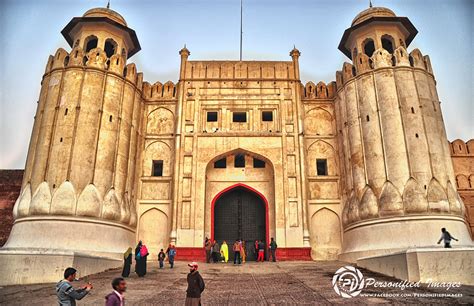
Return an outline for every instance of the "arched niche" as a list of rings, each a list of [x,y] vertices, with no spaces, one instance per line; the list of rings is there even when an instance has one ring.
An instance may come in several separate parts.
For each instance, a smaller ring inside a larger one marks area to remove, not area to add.
[[[144,212],[140,217],[138,231],[138,240],[142,240],[143,243],[147,246],[149,253],[154,255],[155,257],[162,247],[165,251],[168,244],[169,233],[168,232],[168,218],[166,214],[160,210],[156,208],[152,208]],[[153,261],[157,258],[153,257]]]
[[[162,176],[171,176],[171,164],[172,166],[171,157],[172,151],[168,144],[160,141],[155,141],[147,146],[145,149],[145,154],[143,162],[144,162],[143,167],[143,176],[151,176],[153,168],[153,161],[163,161],[163,169]]]
[[[309,176],[317,176],[316,161],[318,159],[327,159],[327,175],[336,175],[337,173],[336,168],[337,170],[336,158],[334,149],[329,143],[319,140],[309,145],[307,154],[308,170]]]
[[[172,112],[165,108],[161,107],[156,109],[155,109],[149,113],[147,120],[147,134],[173,134],[174,124],[174,116]]]
[[[310,238],[312,250],[312,255],[313,259],[322,260],[335,259],[341,248],[341,232],[339,216],[333,211],[326,208],[322,208],[312,215],[310,229]]]
[[[321,108],[315,108],[306,113],[304,121],[305,134],[326,135],[333,135],[333,126],[334,122],[333,117],[328,111]]]

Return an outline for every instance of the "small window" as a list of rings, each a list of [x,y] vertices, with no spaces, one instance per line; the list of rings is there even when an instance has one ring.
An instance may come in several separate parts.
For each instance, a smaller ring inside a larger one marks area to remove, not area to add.
[[[382,44],[382,48],[383,48],[389,52],[389,53],[393,54],[394,48],[393,38],[389,35],[383,35],[381,39]]]
[[[245,166],[245,155],[241,154],[236,154],[238,155],[235,155],[234,163],[234,167],[237,168],[244,168]]]
[[[262,114],[262,121],[273,121],[273,112],[271,111],[263,111]]]
[[[163,160],[153,160],[152,175],[153,176],[163,176]]]
[[[247,122],[247,113],[245,112],[233,112],[233,122]]]
[[[327,159],[318,159],[316,160],[317,174],[319,176],[327,176],[328,174],[327,163]]]
[[[256,168],[265,168],[265,162],[259,159],[255,158],[253,158],[253,167]]]
[[[214,111],[210,112],[207,112],[207,122],[217,122],[218,120],[218,113]]]
[[[214,168],[226,168],[226,158],[221,158],[223,159],[217,160],[214,164]]]

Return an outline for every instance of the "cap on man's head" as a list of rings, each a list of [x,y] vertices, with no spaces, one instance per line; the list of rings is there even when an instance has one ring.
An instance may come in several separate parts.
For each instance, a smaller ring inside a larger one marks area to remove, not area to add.
[[[196,262],[192,262],[187,265],[190,267],[196,269],[198,269],[198,264]]]

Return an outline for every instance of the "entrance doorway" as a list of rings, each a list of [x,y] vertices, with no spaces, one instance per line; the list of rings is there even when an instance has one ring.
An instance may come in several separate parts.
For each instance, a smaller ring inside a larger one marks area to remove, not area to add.
[[[257,254],[255,247],[255,240],[262,240],[265,244],[265,254],[267,251],[267,212],[266,204],[260,196],[255,192],[243,186],[237,186],[221,194],[215,202],[213,208],[213,238],[221,245],[224,240],[227,242],[229,249],[229,260],[233,261],[234,257],[232,246],[236,239],[242,239],[246,247],[247,261],[256,260]]]

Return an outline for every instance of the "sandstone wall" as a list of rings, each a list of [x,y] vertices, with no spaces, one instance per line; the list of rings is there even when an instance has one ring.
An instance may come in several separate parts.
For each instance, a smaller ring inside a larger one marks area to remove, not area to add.
[[[13,207],[17,198],[19,197],[22,181],[24,170],[0,170],[0,239],[0,246],[3,246],[8,238],[13,224]]]

